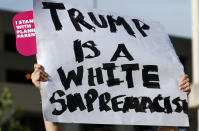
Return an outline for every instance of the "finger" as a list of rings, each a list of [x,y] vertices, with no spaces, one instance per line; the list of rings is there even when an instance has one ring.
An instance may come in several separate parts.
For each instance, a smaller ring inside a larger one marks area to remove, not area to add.
[[[179,87],[183,86],[185,83],[186,85],[185,81],[181,81],[179,84]]]
[[[48,76],[46,72],[42,71],[42,76],[43,74],[46,78]]]
[[[189,82],[187,83],[183,86],[184,89],[188,87],[190,87],[190,83]]]
[[[185,92],[190,92],[191,88],[190,90],[190,87],[188,87],[182,90]]]
[[[179,84],[179,88],[183,88],[186,83],[187,82],[183,82]]]
[[[44,69],[43,68],[39,68],[37,67],[33,70],[36,71],[44,71]]]
[[[191,90],[190,84],[189,86],[187,83],[186,87],[183,87],[180,89],[188,95],[190,94]]]
[[[40,68],[43,67],[39,64],[34,64],[34,68]]]
[[[32,79],[36,81],[40,81],[41,73],[41,71],[36,71],[38,72],[34,72],[32,75]]]
[[[40,78],[41,76],[46,77],[48,76],[47,73],[40,70],[33,72],[32,75],[32,79],[37,80],[35,81],[40,81]]]
[[[40,81],[44,82],[48,81],[48,78],[46,76],[42,75],[40,77]]]
[[[33,72],[37,74],[35,75],[41,75],[41,74],[47,77],[48,76],[47,73],[40,69],[37,69]]]
[[[179,86],[182,86],[186,84],[187,83],[189,83],[189,79],[186,79],[182,81],[179,83]]]
[[[37,69],[42,69],[43,70],[44,69],[43,66],[42,66],[39,64],[34,64],[34,69],[39,68]]]
[[[183,90],[189,87],[190,87],[190,83],[188,81],[187,83],[181,86],[180,87],[181,90]]]
[[[35,68],[34,72],[36,73],[39,72],[43,72],[43,70],[39,68]]]

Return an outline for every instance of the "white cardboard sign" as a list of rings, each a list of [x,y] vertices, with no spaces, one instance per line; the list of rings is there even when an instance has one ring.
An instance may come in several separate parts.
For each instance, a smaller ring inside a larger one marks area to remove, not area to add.
[[[152,22],[136,17],[130,17],[102,11],[73,6],[68,3],[34,0],[34,19],[36,28],[37,46],[37,59],[39,64],[43,65],[48,75],[49,80],[42,84],[42,106],[45,119],[49,121],[69,123],[85,123],[108,124],[137,125],[152,125],[189,126],[187,111],[187,95],[178,89],[178,83],[183,74],[183,67],[180,62],[169,39],[162,26],[156,22]]]

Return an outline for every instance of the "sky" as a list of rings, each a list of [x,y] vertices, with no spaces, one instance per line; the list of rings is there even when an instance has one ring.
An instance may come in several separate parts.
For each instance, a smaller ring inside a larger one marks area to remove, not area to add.
[[[99,0],[97,1],[98,5],[97,8],[101,10],[103,10],[111,12],[117,12],[115,13],[131,16],[140,17],[145,19],[149,21],[157,21],[161,23],[165,28],[168,33],[175,36],[191,38],[192,35],[191,30],[191,0]],[[19,12],[32,10],[33,8],[33,0],[0,0],[0,9],[10,10]],[[86,7],[93,8],[93,0],[53,0],[55,1],[59,1],[68,2],[72,4],[80,5]]]

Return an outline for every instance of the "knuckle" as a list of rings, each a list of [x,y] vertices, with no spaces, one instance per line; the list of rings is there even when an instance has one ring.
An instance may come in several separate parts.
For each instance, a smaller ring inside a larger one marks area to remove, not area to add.
[[[42,70],[38,68],[35,68],[35,72],[38,72]]]
[[[34,68],[36,69],[39,68],[37,69],[42,69],[42,66],[39,64],[34,64]]]
[[[37,68],[38,66],[38,64],[34,64],[34,68]]]

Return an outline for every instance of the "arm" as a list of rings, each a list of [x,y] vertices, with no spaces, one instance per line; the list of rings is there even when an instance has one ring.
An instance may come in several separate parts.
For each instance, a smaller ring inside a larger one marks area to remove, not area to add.
[[[190,94],[191,90],[190,86],[189,79],[188,75],[184,75],[181,79],[180,83],[179,84],[179,89],[186,93],[188,96]],[[164,126],[160,126],[158,129],[158,131],[177,131],[178,129],[178,127]]]
[[[48,80],[47,75],[47,74],[48,73],[44,72],[44,68],[40,65],[38,64],[34,64],[34,71],[31,76],[32,82],[35,86],[40,92],[41,94],[40,81],[45,82]],[[49,122],[44,120],[44,126],[45,124],[46,131],[61,131],[61,128],[53,123],[54,122]]]
[[[158,128],[158,131],[178,131],[178,127],[172,127],[166,126],[168,127],[164,126],[162,126]]]

